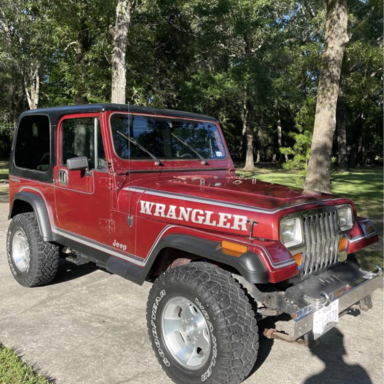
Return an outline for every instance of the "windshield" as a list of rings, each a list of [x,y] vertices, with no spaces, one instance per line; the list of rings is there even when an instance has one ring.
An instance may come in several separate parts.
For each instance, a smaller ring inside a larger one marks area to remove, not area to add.
[[[171,119],[148,116],[113,114],[111,117],[111,127],[115,152],[120,157],[124,159],[152,159],[149,155],[120,135],[118,132],[133,138],[147,150],[157,157],[162,159],[177,160],[199,159],[197,153],[206,159],[224,159],[226,154],[219,130],[214,123],[194,121],[178,119]],[[181,139],[194,149],[196,153],[176,138]]]

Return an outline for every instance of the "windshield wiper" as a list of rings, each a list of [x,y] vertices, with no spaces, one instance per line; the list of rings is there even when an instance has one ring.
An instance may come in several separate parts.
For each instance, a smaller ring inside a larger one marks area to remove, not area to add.
[[[163,165],[159,159],[149,151],[140,144],[133,138],[125,135],[119,131],[117,131],[118,134],[126,139],[143,151],[149,155],[155,162],[155,165],[161,166]]]
[[[196,154],[200,159],[201,160],[203,165],[208,165],[207,160],[202,156],[191,146],[186,142],[184,141],[173,133],[170,134],[177,139],[180,142]]]

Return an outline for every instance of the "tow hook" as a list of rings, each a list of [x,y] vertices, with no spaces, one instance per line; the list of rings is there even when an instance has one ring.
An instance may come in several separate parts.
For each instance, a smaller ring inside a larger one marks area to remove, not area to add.
[[[309,334],[304,335],[304,339],[301,339],[293,340],[291,336],[285,333],[278,331],[275,329],[271,329],[265,328],[263,334],[266,338],[271,339],[281,340],[289,343],[294,344],[305,346],[310,348],[314,348],[316,346],[320,343],[319,340],[313,340],[313,336],[312,332],[308,333]]]

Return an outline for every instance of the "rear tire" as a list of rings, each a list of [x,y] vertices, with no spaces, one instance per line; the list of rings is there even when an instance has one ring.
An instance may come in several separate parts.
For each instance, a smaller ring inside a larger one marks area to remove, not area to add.
[[[59,247],[51,243],[43,241],[35,214],[33,213],[24,213],[15,216],[12,220],[9,227],[7,235],[7,256],[9,265],[12,273],[17,282],[26,287],[34,287],[43,285],[52,281],[57,273],[59,262]]]
[[[147,318],[148,330],[153,349],[163,370],[175,383],[192,384],[203,383],[238,384],[246,378],[255,364],[259,346],[257,321],[251,305],[244,291],[229,273],[216,266],[207,263],[197,262],[172,269],[165,272],[156,280],[150,292],[147,307]],[[201,342],[200,335],[206,333],[204,323],[208,325],[209,342]]]

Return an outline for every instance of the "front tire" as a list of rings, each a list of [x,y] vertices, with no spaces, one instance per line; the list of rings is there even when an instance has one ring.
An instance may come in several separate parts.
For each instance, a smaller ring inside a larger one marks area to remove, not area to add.
[[[147,320],[149,336],[155,353],[159,362],[166,373],[175,383],[192,384],[203,383],[238,384],[246,378],[256,362],[259,343],[256,318],[248,299],[240,285],[232,278],[231,274],[216,266],[207,263],[197,262],[172,269],[162,274],[155,282],[150,292],[147,307]]]
[[[26,287],[34,287],[46,284],[53,280],[57,273],[59,262],[59,247],[51,243],[43,241],[35,214],[33,213],[24,213],[15,216],[12,220],[9,227],[7,235],[7,256],[9,265],[14,278],[22,285]]]

